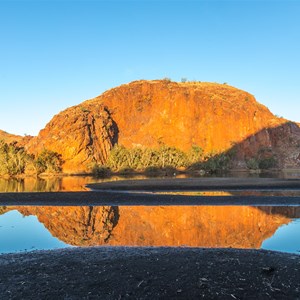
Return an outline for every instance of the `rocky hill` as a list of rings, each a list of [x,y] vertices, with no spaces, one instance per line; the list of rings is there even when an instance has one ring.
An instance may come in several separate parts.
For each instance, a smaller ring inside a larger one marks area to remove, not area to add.
[[[6,143],[12,143],[16,142],[19,146],[24,146],[28,144],[29,142],[33,137],[28,135],[24,136],[21,136],[8,133],[6,131],[0,130],[0,142],[1,140],[4,141]]]
[[[139,147],[156,147],[162,143],[186,151],[193,145],[197,145],[204,149],[205,153],[220,153],[235,147],[237,154],[236,166],[245,168],[245,160],[257,155],[261,149],[277,157],[281,167],[288,166],[299,166],[300,140],[300,130],[297,124],[274,116],[267,108],[256,101],[252,94],[224,84],[193,82],[179,83],[166,80],[145,81],[141,80],[122,85],[112,89],[95,98],[69,108],[56,115],[39,134],[27,143],[28,150],[33,153],[37,153],[46,148],[60,153],[64,161],[64,171],[72,173],[76,172],[87,171],[94,162],[104,163],[111,148],[116,144],[123,145],[128,148]]]

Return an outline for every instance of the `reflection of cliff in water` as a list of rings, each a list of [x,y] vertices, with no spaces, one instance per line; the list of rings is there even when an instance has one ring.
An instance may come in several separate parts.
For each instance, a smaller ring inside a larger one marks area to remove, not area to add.
[[[23,215],[36,215],[40,221],[48,228],[52,235],[69,244],[80,246],[110,245],[115,246],[177,246],[216,247],[259,248],[263,241],[273,235],[280,225],[289,223],[294,216],[299,216],[300,208],[276,207],[265,207],[261,208],[234,206],[218,207],[208,206],[196,207],[184,206],[174,207],[170,206],[166,207],[127,207],[123,206],[117,207],[103,206],[105,207],[16,207]]]
[[[84,206],[86,207],[17,207],[18,211],[24,215],[36,215],[39,221],[44,224],[46,228],[50,231],[52,235],[65,242],[68,244],[82,246],[89,246],[108,243],[114,228],[118,222],[119,214],[119,207],[106,206],[98,207]]]

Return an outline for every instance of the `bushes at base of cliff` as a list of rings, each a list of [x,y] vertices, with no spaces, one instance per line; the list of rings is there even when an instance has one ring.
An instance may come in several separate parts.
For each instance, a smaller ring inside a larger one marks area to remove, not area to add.
[[[37,174],[46,173],[59,173],[62,171],[62,167],[63,161],[60,154],[50,150],[44,149],[37,157],[34,162],[34,163],[36,167]]]
[[[273,156],[266,158],[251,158],[245,162],[248,169],[252,170],[269,169],[274,168],[276,167],[278,163],[276,158]]]
[[[193,146],[191,150],[187,153],[184,152],[174,147],[163,145],[156,149],[152,148],[138,148],[128,149],[122,146],[117,145],[111,150],[106,166],[115,171],[119,171],[123,169],[144,170],[150,167],[163,168],[170,167],[174,168],[185,167],[193,163],[202,159],[203,152],[201,148],[197,146]]]
[[[231,153],[210,154],[203,157],[203,150],[199,146],[195,145],[186,153],[174,147],[167,146],[163,144],[158,148],[138,148],[128,149],[123,146],[116,145],[111,151],[106,165],[104,166],[100,165],[93,168],[93,174],[100,177],[105,177],[111,175],[104,171],[108,169],[121,174],[133,173],[137,171],[143,172],[149,176],[159,176],[161,175],[172,176],[176,173],[178,169],[184,169],[192,172],[201,170],[210,173],[227,170],[229,167],[232,157]]]
[[[16,142],[8,144],[3,141],[0,141],[0,176],[10,176],[8,177],[23,175],[38,175],[44,172],[53,174],[61,172],[63,162],[60,155],[58,153],[48,150],[44,150],[36,157],[27,153],[23,147],[19,147]]]
[[[26,165],[32,160],[32,156],[26,153],[26,152],[23,147],[18,147],[16,143],[15,142],[10,144],[5,143],[4,141],[0,141],[0,175],[4,175],[13,176],[17,175],[22,174],[25,172]]]
[[[271,148],[267,147],[261,147],[258,151],[256,155],[256,157],[246,160],[246,164],[247,168],[251,170],[268,169],[274,168],[278,166],[278,162],[276,157],[273,153]]]
[[[111,175],[111,171],[110,168],[103,166],[95,164],[92,169],[92,174],[97,177],[103,178],[108,177]]]

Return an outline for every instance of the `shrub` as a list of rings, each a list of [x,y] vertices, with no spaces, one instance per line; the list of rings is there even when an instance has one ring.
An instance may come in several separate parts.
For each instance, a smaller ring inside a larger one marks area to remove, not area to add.
[[[246,160],[246,164],[247,168],[251,170],[255,170],[259,169],[259,161],[255,158],[249,158],[251,159]]]
[[[147,167],[145,170],[145,175],[149,177],[154,177],[161,176],[162,174],[162,169],[158,167],[150,166],[151,167]]]
[[[144,170],[149,167],[156,167],[163,168],[167,166],[173,167],[177,168],[178,167],[186,166],[188,162],[187,155],[182,151],[174,147],[170,147],[165,145],[161,145],[158,149],[144,148],[140,148],[126,149],[125,147],[117,145],[112,150],[110,154],[107,162],[107,166],[114,170],[118,171],[125,168],[128,168],[136,170]]]
[[[187,156],[188,164],[190,165],[199,162],[203,160],[203,149],[197,145],[192,145],[192,147],[188,153],[187,152]]]
[[[111,171],[110,168],[109,168],[105,166],[95,164],[92,169],[92,172],[94,176],[102,178],[108,177],[111,175]]]
[[[275,157],[274,156],[270,156],[272,157],[264,158],[259,160],[259,168],[262,169],[268,169],[273,168],[277,166],[277,161]]]
[[[57,173],[61,172],[63,160],[62,161],[61,155],[56,152],[50,150],[44,149],[37,157],[35,161],[35,165],[37,173],[38,174],[45,172],[50,173]]]
[[[10,144],[5,143],[4,141],[0,141],[0,174],[2,175],[6,175],[13,176],[23,174],[25,170],[26,166],[26,164],[30,162],[32,158],[25,150],[23,147],[19,147],[16,142],[14,142]]]
[[[216,155],[212,153],[206,157],[204,162],[202,164],[202,169],[206,171],[214,173],[214,172],[219,171],[223,171],[228,169],[229,167],[230,157],[227,155],[223,153],[219,154]]]
[[[135,170],[131,168],[121,168],[123,169],[119,170],[119,174],[124,175],[129,175],[135,173]]]

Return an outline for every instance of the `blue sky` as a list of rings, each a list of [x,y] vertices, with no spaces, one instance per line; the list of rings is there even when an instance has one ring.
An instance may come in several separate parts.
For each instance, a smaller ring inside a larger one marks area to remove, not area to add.
[[[28,1],[0,0],[0,128],[11,133],[36,135],[54,115],[66,108],[98,95],[110,88],[138,79],[156,79],[168,77],[175,81],[183,79],[227,83],[252,93],[258,101],[269,107],[273,113],[295,121],[300,121],[300,1],[257,1],[253,0],[227,1],[158,1],[77,1]]]

